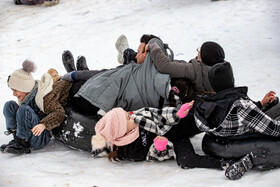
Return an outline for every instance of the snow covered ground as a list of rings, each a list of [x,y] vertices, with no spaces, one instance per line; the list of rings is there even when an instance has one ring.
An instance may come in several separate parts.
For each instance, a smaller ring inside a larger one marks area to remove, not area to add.
[[[7,100],[15,99],[6,84],[7,76],[15,70],[20,68],[23,61],[28,58],[34,61],[37,65],[37,70],[34,76],[37,80],[51,67],[56,68],[61,75],[65,73],[61,60],[61,53],[67,49],[71,50],[76,58],[80,53],[86,56],[90,69],[108,68],[117,66],[117,52],[114,45],[118,35],[126,34],[131,48],[137,49],[142,34],[154,34],[160,36],[174,51],[177,59],[189,60],[196,55],[196,48],[201,46],[203,42],[211,40],[219,43],[224,48],[227,60],[232,63],[237,87],[246,84],[249,88],[249,96],[255,100],[261,99],[268,91],[273,90],[279,95],[280,91],[279,59],[280,39],[280,0],[229,0],[213,2],[209,0],[69,0],[61,0],[60,4],[52,7],[34,6],[15,6],[11,0],[0,0],[0,89],[0,111]],[[53,139],[48,146],[31,154],[18,156],[0,153],[0,186],[40,186],[53,187],[57,186],[68,187],[83,186],[87,187],[94,186],[102,187],[107,186],[207,186],[255,186],[265,187],[279,186],[280,169],[262,172],[254,171],[248,173],[239,181],[230,181],[225,178],[223,171],[207,169],[182,169],[173,161],[149,163],[144,162],[134,163],[129,162],[111,163],[104,158],[94,159],[89,153],[70,149]],[[5,125],[4,114],[0,114],[0,144],[6,143],[12,138],[4,135]],[[202,154],[200,145],[203,133],[192,139],[197,152]]]

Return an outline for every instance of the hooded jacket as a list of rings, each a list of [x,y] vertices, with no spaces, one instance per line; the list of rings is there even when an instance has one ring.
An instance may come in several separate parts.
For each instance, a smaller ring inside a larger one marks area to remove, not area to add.
[[[232,137],[240,135],[249,134],[262,134],[276,137],[280,136],[280,122],[272,119],[261,111],[261,110],[247,95],[247,87],[237,87],[224,90],[214,95],[208,97],[204,97],[205,101],[201,103],[196,107],[195,112],[195,119],[197,127],[201,130],[211,135],[219,136],[224,137]]]
[[[170,80],[169,75],[159,73],[152,62],[151,58],[149,53],[147,53],[144,63],[140,64],[129,64],[121,68],[114,69],[103,73],[98,74],[89,79],[80,89],[76,96],[82,97],[88,101],[92,104],[107,112],[108,111],[115,107],[120,107],[126,110],[136,110],[140,108],[147,107],[153,107],[158,108],[159,106],[160,97],[167,101],[169,93],[170,85]],[[152,39],[150,42],[156,41],[160,47],[164,50],[163,44],[160,40],[156,39]]]

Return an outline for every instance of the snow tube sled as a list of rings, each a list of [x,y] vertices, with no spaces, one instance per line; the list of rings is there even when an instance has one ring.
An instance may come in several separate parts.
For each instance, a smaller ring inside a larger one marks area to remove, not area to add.
[[[13,0],[13,2],[17,5],[21,5],[22,4],[20,0]]]
[[[242,157],[251,152],[252,152],[254,156],[253,161],[254,165],[254,169],[259,170],[267,170],[280,167],[280,138],[277,138],[260,135],[248,136],[243,136],[236,138],[232,139],[224,138],[220,137],[210,136],[206,134],[203,138],[202,143],[202,148],[205,154],[210,155],[221,158],[232,159],[238,159]]]
[[[28,0],[13,0],[13,2],[17,5],[23,5],[21,4],[28,5],[32,5],[43,4],[45,0],[30,0],[32,1]]]
[[[95,133],[94,129],[95,125],[97,122],[102,116],[98,115],[94,116],[85,115],[77,112],[71,106],[67,106],[66,108],[65,106],[66,117],[63,123],[58,127],[52,130],[53,133],[55,138],[60,141],[67,146],[71,148],[76,149],[87,151],[91,152],[91,137],[96,134]]]

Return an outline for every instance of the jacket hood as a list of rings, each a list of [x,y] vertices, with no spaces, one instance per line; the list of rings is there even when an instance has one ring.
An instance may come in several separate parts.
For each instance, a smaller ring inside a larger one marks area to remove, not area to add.
[[[224,99],[231,98],[248,97],[247,95],[248,89],[248,87],[244,87],[246,86],[242,87],[238,87],[227,89],[210,96],[202,96],[202,100],[203,99],[206,101],[214,101]]]

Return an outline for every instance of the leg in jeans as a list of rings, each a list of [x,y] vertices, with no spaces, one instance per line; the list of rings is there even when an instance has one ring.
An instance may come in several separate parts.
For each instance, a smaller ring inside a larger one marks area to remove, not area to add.
[[[31,131],[32,128],[38,124],[40,124],[40,120],[38,116],[34,111],[29,105],[23,105],[19,107],[16,117],[18,124],[16,136],[22,139],[29,140],[30,142],[31,147],[35,149],[39,149],[49,143],[50,139],[50,133],[48,130],[44,130],[41,134],[40,136],[34,136],[32,132]]]
[[[16,114],[19,107],[19,105],[14,101],[9,101],[7,102],[6,102],[3,109],[3,113],[5,117],[6,125],[6,127],[7,131],[11,131],[17,129],[17,127]]]

